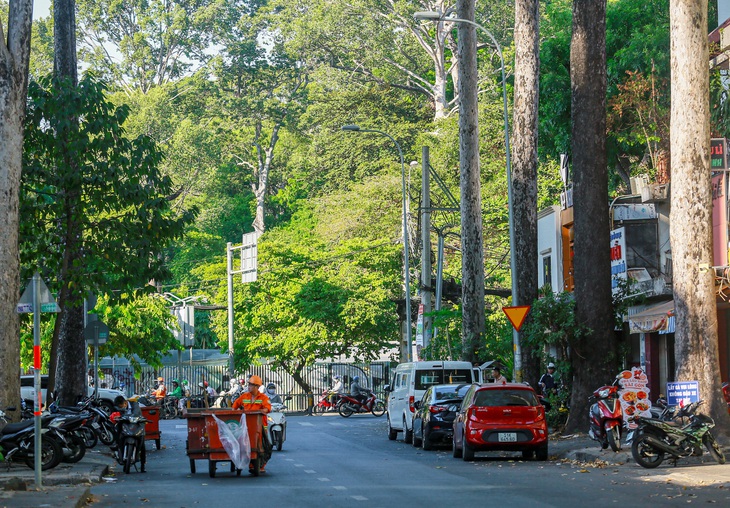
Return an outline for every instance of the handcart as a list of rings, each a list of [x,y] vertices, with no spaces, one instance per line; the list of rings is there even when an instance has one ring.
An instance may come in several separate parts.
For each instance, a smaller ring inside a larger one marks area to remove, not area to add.
[[[201,409],[184,408],[183,415],[187,422],[188,438],[186,442],[186,450],[190,465],[190,470],[192,474],[196,474],[195,460],[208,460],[209,456],[208,436],[205,423],[205,417],[202,413],[207,410]]]
[[[149,421],[145,425],[145,440],[155,440],[156,449],[160,450],[161,445],[160,441],[161,435],[159,428],[160,408],[156,406],[142,406],[140,407],[143,417]]]
[[[219,438],[217,422],[213,417],[214,415],[224,422],[240,422],[241,411],[231,410],[220,410],[214,411],[208,410],[203,412],[208,442],[208,452],[209,474],[211,478],[216,476],[216,462],[231,462],[231,471],[235,471],[238,476],[242,471],[236,470],[228,454],[225,450]],[[271,448],[264,445],[264,422],[265,414],[259,411],[246,412],[246,422],[250,444],[250,459],[251,471],[254,476],[259,476],[261,468],[271,456]]]

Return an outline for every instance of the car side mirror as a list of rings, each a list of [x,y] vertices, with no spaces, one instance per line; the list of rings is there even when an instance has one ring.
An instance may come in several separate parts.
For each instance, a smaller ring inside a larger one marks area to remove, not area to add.
[[[384,387],[384,391],[386,392],[390,392],[391,390],[391,386],[388,384],[387,383]]]

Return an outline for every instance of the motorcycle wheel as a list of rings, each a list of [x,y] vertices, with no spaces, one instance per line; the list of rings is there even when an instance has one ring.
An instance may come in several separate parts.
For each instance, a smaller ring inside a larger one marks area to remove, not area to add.
[[[619,452],[621,449],[621,440],[620,429],[619,425],[615,425],[612,429],[606,429],[607,438],[610,448],[615,452]]]
[[[282,432],[280,431],[273,431],[272,434],[272,445],[275,447],[277,451],[281,451],[282,449],[283,444],[282,439]]]
[[[82,439],[77,436],[73,435],[68,435],[68,444],[67,449],[71,450],[69,455],[64,454],[62,461],[65,463],[76,463],[80,461],[85,455],[86,451],[86,447]]]
[[[637,464],[645,468],[650,469],[658,467],[664,461],[664,452],[654,449],[648,441],[646,435],[642,434],[634,439],[632,445],[632,455]]]
[[[385,404],[381,401],[376,401],[371,411],[374,416],[379,417],[383,416],[385,413],[386,407],[385,409]]]
[[[130,443],[126,443],[124,453],[124,461],[123,470],[125,474],[129,474],[134,460],[135,448],[134,444]]]
[[[349,404],[341,404],[339,408],[339,412],[340,416],[347,418],[347,417],[351,416],[354,412],[352,408],[351,408]]]
[[[703,443],[714,460],[719,464],[725,464],[726,460],[724,454],[722,450],[716,442],[713,436],[708,431],[703,437]]]
[[[56,467],[60,462],[63,457],[63,451],[60,444],[57,440],[47,436],[42,436],[41,443],[41,470],[44,471]],[[35,465],[35,460],[33,452],[33,448],[32,447],[24,461],[29,468],[34,469]],[[31,448],[33,445],[31,442]]]
[[[102,424],[100,429],[98,431],[99,440],[105,445],[109,446],[109,445],[113,444],[115,439],[113,430],[108,427],[112,424],[106,425]]]
[[[94,448],[98,442],[98,438],[95,432],[91,429],[87,427],[81,427],[79,430],[79,434],[83,439],[85,445],[87,449]]]
[[[315,415],[322,415],[325,410],[325,408],[319,404],[317,404],[312,407],[312,414]]]

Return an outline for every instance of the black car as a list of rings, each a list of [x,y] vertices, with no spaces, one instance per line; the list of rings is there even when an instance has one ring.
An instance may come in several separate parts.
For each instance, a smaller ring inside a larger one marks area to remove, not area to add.
[[[422,446],[424,450],[431,450],[435,444],[448,444],[452,441],[453,431],[452,425],[462,400],[471,384],[441,384],[429,387],[422,399],[414,404],[416,411],[413,418],[413,446]]]

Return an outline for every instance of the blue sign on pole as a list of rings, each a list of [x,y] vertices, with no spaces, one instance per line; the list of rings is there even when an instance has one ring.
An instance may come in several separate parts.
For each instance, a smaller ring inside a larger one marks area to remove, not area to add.
[[[667,399],[668,405],[673,406],[681,404],[684,405],[699,401],[699,381],[684,381],[682,382],[667,382]]]

